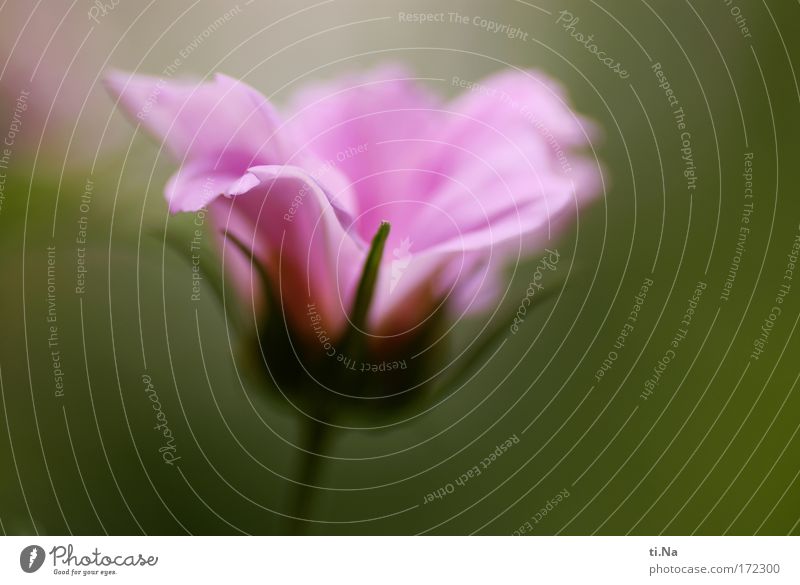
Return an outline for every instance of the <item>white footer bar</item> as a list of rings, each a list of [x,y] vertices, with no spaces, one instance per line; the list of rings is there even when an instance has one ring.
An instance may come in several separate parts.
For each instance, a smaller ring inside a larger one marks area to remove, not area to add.
[[[77,583],[184,583],[196,578],[203,583],[237,583],[241,582],[353,584],[470,583],[612,583],[617,584],[666,583],[760,583],[767,584],[800,583],[800,537],[378,537],[8,537],[0,539],[0,583],[39,583],[55,581]]]

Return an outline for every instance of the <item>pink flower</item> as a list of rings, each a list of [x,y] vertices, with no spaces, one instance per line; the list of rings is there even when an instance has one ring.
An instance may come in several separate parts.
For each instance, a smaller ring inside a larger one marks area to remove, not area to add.
[[[444,102],[400,68],[387,67],[301,90],[281,113],[266,98],[246,84],[220,74],[208,83],[184,83],[116,72],[109,75],[106,83],[128,114],[167,146],[180,165],[165,189],[171,212],[193,212],[207,206],[219,230],[231,233],[252,248],[253,255],[266,269],[271,285],[294,336],[308,340],[322,329],[334,340],[344,333],[370,242],[383,220],[392,225],[368,317],[368,331],[375,336],[398,336],[414,330],[438,310],[475,312],[496,301],[503,288],[502,270],[517,257],[539,251],[576,215],[578,206],[599,192],[599,169],[578,151],[589,143],[589,125],[571,111],[560,88],[539,73],[511,70],[492,75],[452,101]],[[237,262],[233,275],[246,295],[263,296],[245,258],[230,245],[226,250],[226,263]]]

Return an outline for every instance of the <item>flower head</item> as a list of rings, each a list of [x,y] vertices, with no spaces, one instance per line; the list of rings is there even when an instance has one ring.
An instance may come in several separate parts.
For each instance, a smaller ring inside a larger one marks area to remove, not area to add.
[[[420,329],[436,311],[478,311],[490,305],[502,290],[502,270],[511,259],[539,251],[585,200],[599,192],[599,171],[578,150],[589,142],[589,125],[569,109],[562,90],[539,72],[509,70],[492,75],[452,101],[443,101],[402,68],[385,67],[300,90],[280,113],[263,95],[242,82],[220,74],[207,83],[184,83],[116,72],[107,76],[107,84],[126,112],[164,144],[180,165],[166,187],[166,199],[172,212],[192,212],[208,206],[218,227],[244,244],[269,276],[267,284],[281,314],[293,338],[315,345],[322,330],[333,341],[345,335],[371,241],[382,221],[391,225],[367,316],[366,329],[376,339],[402,338]],[[264,297],[249,269],[249,259],[238,255],[233,275],[248,298]]]

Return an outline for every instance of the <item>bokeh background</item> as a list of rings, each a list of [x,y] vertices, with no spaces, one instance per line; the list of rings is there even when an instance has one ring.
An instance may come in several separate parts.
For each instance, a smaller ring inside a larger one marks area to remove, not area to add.
[[[313,534],[514,534],[783,534],[800,532],[800,402],[797,325],[800,314],[800,272],[793,282],[783,279],[800,226],[800,94],[797,77],[799,4],[780,1],[394,1],[89,2],[8,0],[0,8],[0,134],[10,139],[0,189],[0,380],[0,527],[5,534],[128,534],[281,533],[293,491],[300,426],[293,410],[259,388],[232,359],[238,342],[228,334],[222,309],[210,293],[190,304],[191,270],[186,261],[163,243],[160,233],[189,234],[194,217],[168,217],[161,189],[175,166],[148,138],[125,122],[100,84],[109,67],[158,75],[178,59],[177,77],[205,77],[218,70],[245,80],[280,105],[301,84],[389,61],[405,63],[436,92],[455,96],[454,76],[472,81],[506,66],[540,69],[565,85],[575,108],[603,129],[593,148],[604,170],[605,195],[578,215],[575,228],[556,243],[562,262],[546,284],[553,292],[495,352],[485,355],[475,376],[432,410],[411,417],[405,413],[385,429],[342,432],[331,445],[304,531]],[[519,27],[528,37],[511,39],[474,25],[400,23],[397,12],[457,12]],[[680,136],[652,64],[659,62],[685,112],[697,177],[695,190],[688,190]],[[669,347],[699,280],[707,285],[687,333],[653,393],[644,399],[645,384]],[[142,375],[151,379],[177,442],[178,465],[165,465]],[[574,25],[630,72],[622,80],[556,22],[563,9],[580,19]],[[533,274],[536,257],[508,272],[512,283],[500,313],[516,309]],[[454,482],[514,434],[520,440],[479,476],[458,487]],[[645,279],[653,279],[637,321],[622,350],[613,347]],[[60,397],[54,385],[48,316],[53,299],[64,388]],[[86,216],[86,292],[75,294],[79,221]],[[488,323],[479,317],[460,324],[448,343],[455,353]],[[775,305],[781,308],[758,360],[750,354]],[[745,200],[746,153],[752,153],[753,199]],[[48,247],[54,247],[54,298],[48,299]],[[727,300],[721,298],[731,265],[739,266]],[[450,484],[453,492],[425,504],[426,496]],[[617,357],[598,381],[596,373],[614,349]],[[749,225],[741,222],[746,201],[754,203]],[[784,283],[791,285],[779,305],[776,299]],[[742,225],[751,230],[737,250]]]

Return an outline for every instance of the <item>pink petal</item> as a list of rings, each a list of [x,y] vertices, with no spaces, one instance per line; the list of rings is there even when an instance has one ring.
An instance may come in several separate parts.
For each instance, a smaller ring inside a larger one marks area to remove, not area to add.
[[[397,229],[408,214],[401,207],[386,205],[398,200],[418,198],[424,194],[429,176],[412,170],[418,158],[418,148],[410,147],[406,140],[428,136],[437,128],[433,122],[436,109],[440,107],[439,100],[424,89],[424,85],[402,67],[392,66],[375,69],[363,74],[346,76],[334,82],[316,85],[299,92],[292,101],[292,115],[286,124],[302,136],[306,146],[349,178],[356,196],[356,205],[350,211],[358,218],[357,231],[363,240],[369,241],[382,220],[388,220]]]
[[[206,158],[210,163],[221,158],[237,157],[245,161],[243,168],[267,160],[274,162],[283,160],[287,154],[275,134],[281,126],[280,116],[261,94],[244,83],[218,73],[211,82],[191,82],[171,81],[151,76],[131,75],[121,72],[112,72],[104,79],[111,93],[117,97],[127,114],[136,122],[140,123],[160,141],[164,141],[177,160]]]
[[[213,199],[226,192],[241,179],[236,173],[225,171],[215,171],[212,165],[202,162],[193,162],[184,165],[175,172],[167,184],[165,193],[170,210],[174,213],[181,212],[194,212],[209,205]]]
[[[277,297],[282,299],[282,311],[298,337],[313,341],[314,331],[308,313],[310,304],[321,317],[324,328],[332,339],[341,334],[346,323],[356,284],[361,272],[365,252],[347,232],[338,218],[329,196],[305,170],[293,166],[267,165],[249,168],[246,183],[249,187],[233,191],[230,198],[215,201],[215,215],[225,230],[233,226],[239,239],[249,245],[253,245],[257,255],[267,268]],[[237,223],[230,223],[228,218],[235,218]]]
[[[455,285],[454,298],[479,300],[471,309],[486,305],[499,289],[496,280],[497,268],[476,281],[474,267],[485,265],[491,257],[494,265],[501,266],[514,258],[540,248],[559,235],[565,219],[575,214],[579,203],[599,194],[600,172],[597,164],[592,164],[575,149],[588,144],[591,129],[587,123],[574,115],[566,103],[559,88],[539,74],[511,71],[492,76],[480,83],[488,91],[468,93],[454,100],[438,117],[440,127],[434,152],[430,148],[430,140],[408,141],[407,148],[423,153],[415,168],[427,170],[434,180],[415,208],[408,206],[410,237],[415,240],[420,262],[427,255],[440,258],[442,268],[429,278],[441,280],[438,291]]]

